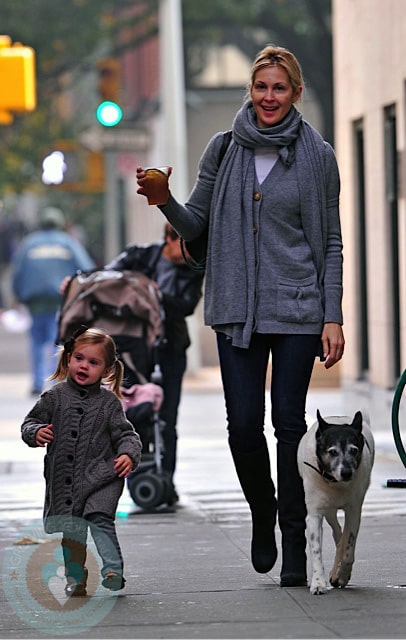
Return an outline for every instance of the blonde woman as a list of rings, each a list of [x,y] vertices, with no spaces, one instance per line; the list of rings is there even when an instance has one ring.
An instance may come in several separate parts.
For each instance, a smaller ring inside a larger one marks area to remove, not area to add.
[[[195,239],[208,229],[205,293],[205,321],[216,333],[227,415],[228,440],[239,480],[252,514],[251,560],[256,571],[263,573],[272,570],[277,558],[275,527],[277,516],[282,537],[281,587],[306,586],[305,504],[302,482],[298,474],[296,457],[298,444],[306,429],[305,414],[306,398],[315,358],[320,355],[328,369],[342,358],[344,347],[342,308],[342,244],[339,214],[339,173],[333,149],[303,117],[296,107],[301,97],[304,85],[300,64],[292,52],[282,47],[269,45],[259,52],[253,63],[246,101],[234,117],[231,141],[223,157],[221,151],[225,133],[220,131],[210,140],[201,158],[197,180],[186,204],[179,204],[168,188],[167,199],[159,208],[186,242]],[[272,422],[277,443],[277,497],[271,475],[268,450],[264,430],[266,377],[270,355],[272,359],[271,394]],[[148,197],[148,187],[143,169],[137,169],[138,193]]]

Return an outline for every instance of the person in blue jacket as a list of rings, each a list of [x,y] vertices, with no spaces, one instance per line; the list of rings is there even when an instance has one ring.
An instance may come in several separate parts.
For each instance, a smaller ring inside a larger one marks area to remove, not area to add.
[[[95,268],[95,263],[85,248],[74,238],[65,231],[65,217],[62,211],[55,207],[46,206],[39,214],[39,229],[27,235],[22,241],[16,252],[12,264],[12,287],[13,293],[18,302],[24,304],[29,310],[32,320],[30,331],[30,348],[32,379],[32,395],[39,395],[42,391],[46,380],[53,372],[55,363],[52,355],[57,333],[57,313],[62,297],[60,291],[61,282],[66,276],[74,274],[78,271],[85,271]]]

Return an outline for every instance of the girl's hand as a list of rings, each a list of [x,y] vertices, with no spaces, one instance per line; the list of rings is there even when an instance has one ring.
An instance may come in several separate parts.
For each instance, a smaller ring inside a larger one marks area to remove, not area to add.
[[[133,469],[133,462],[131,458],[127,454],[123,454],[119,456],[114,460],[114,470],[116,474],[120,477],[127,478]]]
[[[324,365],[326,369],[329,369],[341,359],[343,355],[345,343],[344,337],[341,325],[337,323],[326,323],[324,326],[321,338],[323,347],[323,354],[326,360]]]
[[[52,441],[54,437],[53,428],[53,423],[46,426],[39,428],[36,434],[36,444],[41,447],[45,447],[47,445]]]

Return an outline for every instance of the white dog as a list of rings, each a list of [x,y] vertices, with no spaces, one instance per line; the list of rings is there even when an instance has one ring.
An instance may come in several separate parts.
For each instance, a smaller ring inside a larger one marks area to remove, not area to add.
[[[298,451],[298,468],[304,484],[305,498],[307,510],[306,531],[312,566],[312,573],[310,589],[311,593],[317,595],[325,593],[329,588],[323,564],[322,549],[323,516],[331,526],[336,547],[335,559],[329,578],[330,583],[334,588],[345,587],[350,579],[354,559],[355,547],[360,525],[362,505],[369,485],[374,458],[374,440],[370,428],[359,410],[352,421],[348,416],[323,418],[317,410],[317,421],[300,440]],[[340,508],[345,512],[343,531],[336,515]]]

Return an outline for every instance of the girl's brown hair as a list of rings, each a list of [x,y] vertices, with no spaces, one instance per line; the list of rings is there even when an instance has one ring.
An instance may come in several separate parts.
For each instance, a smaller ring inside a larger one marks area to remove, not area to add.
[[[256,73],[262,68],[270,66],[279,66],[285,70],[289,78],[294,94],[296,94],[300,87],[304,87],[304,81],[301,67],[296,57],[288,49],[271,44],[267,44],[257,55],[251,67],[250,81],[248,87],[248,96],[255,80]]]
[[[101,344],[104,351],[104,357],[106,368],[110,369],[109,374],[103,380],[118,397],[121,398],[120,387],[123,378],[124,368],[123,363],[118,359],[114,340],[104,330],[97,328],[88,328],[83,326],[75,332],[71,338],[65,342],[65,345],[60,348],[59,357],[56,369],[50,380],[65,380],[68,373],[69,357],[79,346]]]

